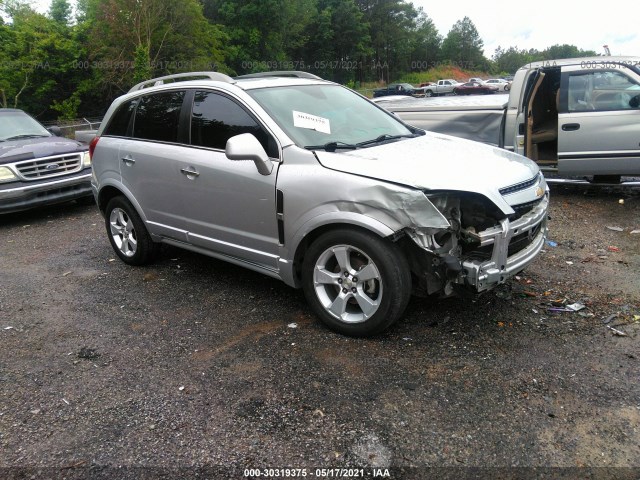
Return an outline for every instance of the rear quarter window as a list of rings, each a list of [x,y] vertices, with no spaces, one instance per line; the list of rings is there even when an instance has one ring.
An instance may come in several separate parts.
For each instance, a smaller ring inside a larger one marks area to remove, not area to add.
[[[138,99],[132,99],[120,105],[112,117],[104,132],[104,135],[117,136],[127,136],[130,122],[137,103]]]

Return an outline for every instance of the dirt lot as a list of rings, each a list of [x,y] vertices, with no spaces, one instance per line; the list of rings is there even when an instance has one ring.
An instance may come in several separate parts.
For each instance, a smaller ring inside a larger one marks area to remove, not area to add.
[[[640,191],[569,188],[552,188],[551,242],[536,262],[514,282],[474,300],[412,300],[406,317],[383,336],[368,340],[349,339],[329,332],[315,320],[300,293],[275,280],[212,259],[168,248],[152,267],[132,268],[117,260],[107,240],[102,219],[96,208],[72,204],[0,217],[0,478],[204,478],[293,477],[350,478],[388,473],[391,478],[640,478],[640,234],[630,232],[640,229]],[[559,311],[577,302],[586,306],[580,311]]]

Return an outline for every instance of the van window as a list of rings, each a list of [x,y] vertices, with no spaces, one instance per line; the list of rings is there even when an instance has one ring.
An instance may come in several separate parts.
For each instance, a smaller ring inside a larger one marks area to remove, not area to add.
[[[276,144],[267,133],[248,112],[228,97],[214,92],[206,91],[196,91],[194,99],[191,121],[191,141],[192,145],[224,150],[228,139],[234,136],[245,133],[251,133],[258,139],[269,156],[273,158],[278,156]]]
[[[587,73],[578,72],[569,76],[568,87],[568,112],[587,111],[609,111],[637,109],[640,96],[640,85],[623,73],[618,71],[596,71]]]
[[[180,112],[185,94],[185,91],[175,91],[171,92],[165,92],[149,95],[141,98],[137,107],[135,115],[133,135],[136,138],[150,140],[169,142],[177,142],[178,138],[178,124]]]

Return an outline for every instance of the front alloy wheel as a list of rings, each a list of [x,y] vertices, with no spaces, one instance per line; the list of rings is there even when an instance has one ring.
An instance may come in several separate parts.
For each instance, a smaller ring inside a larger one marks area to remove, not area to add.
[[[359,323],[367,320],[378,310],[383,292],[383,285],[380,273],[376,265],[365,253],[350,245],[337,245],[324,251],[317,260],[314,270],[314,284],[315,292],[320,302],[327,311],[337,319],[346,323]]]
[[[387,328],[403,314],[411,294],[411,274],[406,258],[395,243],[363,230],[345,228],[327,232],[316,239],[305,254],[301,272],[305,296],[317,315],[329,328],[342,334],[354,336],[370,336],[381,332]]]

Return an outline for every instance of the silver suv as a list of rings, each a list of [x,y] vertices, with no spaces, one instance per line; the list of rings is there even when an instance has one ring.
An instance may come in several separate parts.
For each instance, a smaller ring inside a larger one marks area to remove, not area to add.
[[[138,265],[150,262],[160,241],[237,264],[281,280],[293,287],[300,287],[318,317],[330,328],[346,335],[367,336],[383,331],[402,315],[412,294],[450,296],[462,291],[481,292],[501,284],[531,263],[543,247],[547,231],[548,186],[535,163],[521,156],[481,144],[416,129],[347,88],[304,73],[282,72],[234,78],[217,73],[193,73],[155,79],[139,85],[113,102],[91,146],[94,196],[104,215],[108,237],[117,255],[127,264]]]

